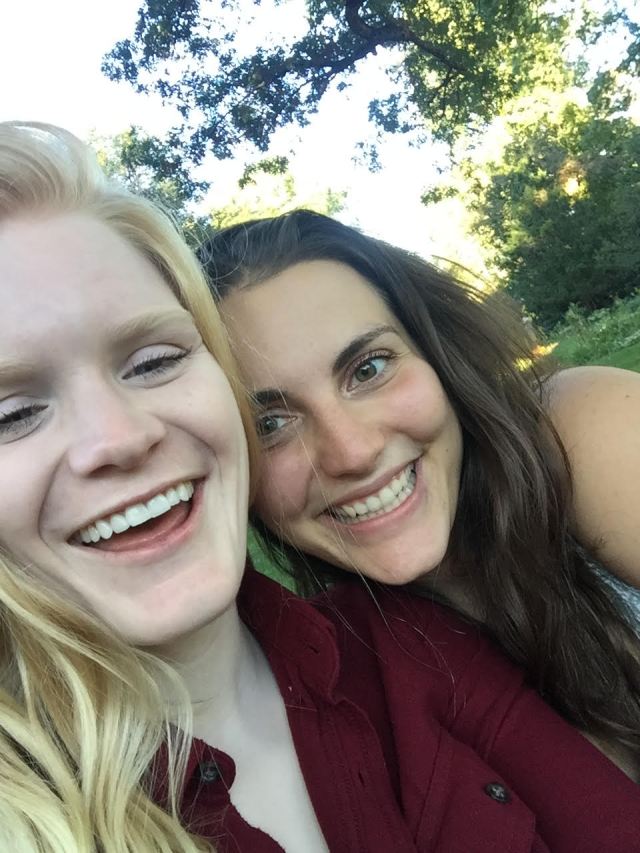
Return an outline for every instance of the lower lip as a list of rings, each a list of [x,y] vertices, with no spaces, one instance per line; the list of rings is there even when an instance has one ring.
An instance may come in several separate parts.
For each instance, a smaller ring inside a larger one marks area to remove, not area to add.
[[[386,532],[387,525],[394,525],[405,520],[421,503],[426,496],[426,490],[422,472],[422,457],[414,462],[416,479],[412,493],[402,504],[389,512],[371,519],[352,523],[345,523],[335,517],[324,514],[320,517],[323,523],[333,528],[340,527],[350,536],[358,538],[365,535],[371,535],[381,531]]]
[[[192,534],[199,524],[202,513],[204,481],[200,480],[195,486],[195,490],[190,502],[190,511],[181,524],[136,547],[124,550],[116,551],[103,550],[95,547],[80,546],[85,554],[96,555],[112,562],[139,563],[145,563],[158,560],[169,555],[180,547]]]

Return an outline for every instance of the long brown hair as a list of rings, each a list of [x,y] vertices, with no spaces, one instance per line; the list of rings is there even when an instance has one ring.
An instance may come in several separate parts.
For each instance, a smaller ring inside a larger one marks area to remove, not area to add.
[[[486,296],[415,255],[372,238],[327,217],[303,210],[278,217],[242,223],[212,235],[200,252],[218,301],[235,288],[255,285],[299,262],[315,260],[341,261],[366,277],[408,332],[419,350],[436,372],[460,421],[465,442],[458,508],[446,559],[464,581],[482,622],[507,654],[525,669],[532,684],[547,701],[571,723],[590,734],[626,745],[640,756],[640,643],[623,605],[602,578],[597,560],[570,533],[571,477],[566,453],[545,411],[544,381],[531,365],[522,367],[528,348],[520,313],[497,295]],[[285,553],[295,576],[306,590],[334,580],[337,570],[281,544],[256,517],[253,523],[272,553]]]

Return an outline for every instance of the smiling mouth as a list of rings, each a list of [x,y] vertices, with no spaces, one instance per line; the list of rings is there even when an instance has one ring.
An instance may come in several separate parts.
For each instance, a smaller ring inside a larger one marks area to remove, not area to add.
[[[124,551],[149,545],[181,526],[190,515],[195,487],[193,481],[184,481],[151,497],[148,501],[133,504],[112,515],[99,519],[78,531],[71,539],[71,544],[107,551]]]
[[[411,495],[414,491],[417,477],[416,472],[416,459],[401,472],[393,478],[380,490],[353,503],[332,507],[327,512],[334,519],[348,525],[355,525],[388,514],[403,504]]]

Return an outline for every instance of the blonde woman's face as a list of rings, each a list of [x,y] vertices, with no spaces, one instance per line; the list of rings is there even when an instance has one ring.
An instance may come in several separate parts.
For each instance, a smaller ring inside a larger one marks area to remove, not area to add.
[[[246,443],[237,406],[224,374],[201,340],[191,317],[181,306],[154,266],[117,233],[85,215],[4,222],[0,227],[0,540],[34,576],[84,604],[131,642],[146,646],[167,643],[210,621],[233,605],[244,566],[248,473]]]

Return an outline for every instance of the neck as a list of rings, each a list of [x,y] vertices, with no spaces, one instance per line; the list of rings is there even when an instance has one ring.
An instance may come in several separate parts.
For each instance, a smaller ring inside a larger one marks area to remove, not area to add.
[[[257,643],[240,619],[235,603],[210,623],[156,651],[163,658],[173,665],[186,686],[192,703],[194,735],[223,748],[229,732],[251,728],[255,725],[256,702],[246,700],[256,693],[256,685],[263,685],[273,679],[268,663]]]

